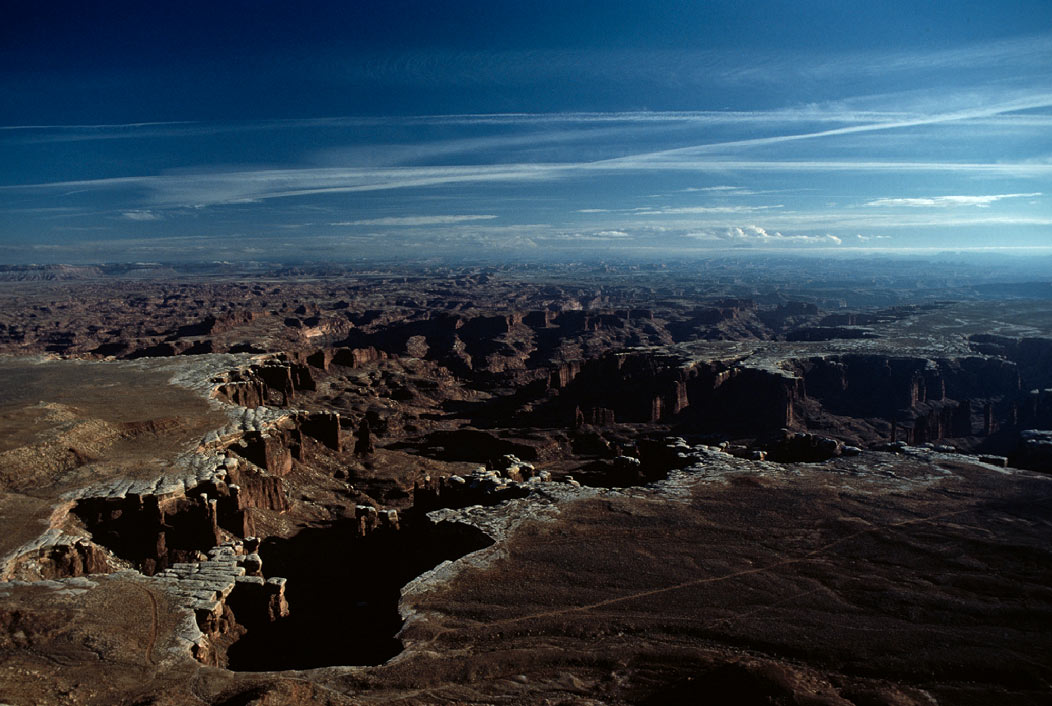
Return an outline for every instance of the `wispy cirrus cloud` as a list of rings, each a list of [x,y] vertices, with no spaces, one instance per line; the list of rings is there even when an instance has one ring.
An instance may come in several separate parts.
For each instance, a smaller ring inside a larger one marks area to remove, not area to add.
[[[161,220],[162,216],[152,211],[146,210],[132,210],[122,212],[121,217],[127,220],[143,222],[148,221],[154,221]]]
[[[271,232],[330,227],[354,237],[415,242],[543,242],[632,248],[669,243],[744,247],[881,246],[890,236],[866,233],[897,233],[895,245],[926,237],[936,229],[989,227],[993,233],[1030,229],[1029,239],[1052,223],[1038,179],[1052,178],[1052,152],[974,150],[957,139],[976,130],[946,132],[947,124],[991,125],[1019,144],[1035,144],[1033,136],[1051,117],[1023,111],[1052,106],[1052,92],[1035,91],[993,103],[987,93],[977,108],[926,112],[918,101],[907,110],[864,111],[848,102],[769,111],[571,114],[395,118],[393,124],[443,125],[451,121],[456,127],[415,133],[403,144],[373,144],[384,153],[375,158],[329,145],[305,153],[298,165],[286,167],[196,168],[162,173],[0,186],[0,196],[20,208],[24,204],[79,204],[84,226],[91,227],[87,211],[125,231],[176,232],[215,217],[225,225],[253,221]],[[202,124],[106,127],[113,135],[165,130],[208,132],[212,127]],[[254,130],[355,124],[352,119],[260,122]],[[544,205],[545,226],[507,232],[501,228],[529,218],[533,198]],[[296,210],[314,206],[325,211],[304,223]],[[937,190],[945,195],[896,197],[887,193],[922,194]],[[359,194],[351,211],[340,194]],[[889,134],[902,139],[894,151],[886,149]],[[397,207],[382,193],[401,190]],[[929,136],[941,149],[924,150]],[[363,120],[387,130],[381,119]],[[840,136],[853,134],[868,136],[849,141]]]
[[[684,237],[699,241],[715,241],[748,245],[780,246],[787,245],[815,245],[838,246],[844,241],[839,237],[831,234],[812,235],[808,234],[786,234],[776,231],[769,231],[762,227],[754,225],[729,227],[724,229],[691,232],[685,233]]]
[[[823,118],[856,122],[827,129],[795,131],[786,129],[761,137],[712,141],[664,149],[652,149],[624,154],[626,143],[574,144],[576,138],[587,142],[596,137],[595,130],[576,131],[559,128],[550,134],[503,136],[442,141],[421,147],[403,146],[387,162],[414,155],[417,160],[478,150],[496,150],[489,163],[461,163],[453,165],[383,166],[371,165],[186,172],[182,173],[65,181],[7,186],[0,189],[126,189],[146,192],[141,208],[182,206],[195,207],[293,197],[449,185],[554,180],[594,173],[615,174],[690,171],[723,172],[769,171],[798,172],[949,172],[1035,178],[1052,174],[1052,161],[1037,159],[989,162],[958,160],[846,159],[821,158],[821,149],[812,150],[813,159],[772,159],[769,153],[751,157],[760,148],[787,143],[813,143],[843,135],[889,131],[998,117],[1013,118],[1021,111],[1052,106],[1052,92],[1038,89],[991,102],[988,96],[976,107],[937,113],[866,113],[835,105],[811,106],[793,110],[753,111],[748,115],[776,126],[778,121],[790,118],[812,122]],[[578,114],[581,121],[620,120],[635,131],[644,122],[662,120],[728,120],[742,113],[638,113]],[[565,161],[529,162],[509,149],[539,143],[564,143],[575,147],[565,151],[572,158]],[[735,186],[692,187],[704,193],[748,196],[756,191]],[[563,114],[544,116],[507,117],[535,123],[547,120],[565,121],[570,118]],[[604,142],[620,133],[602,132]],[[618,156],[603,158],[602,152],[623,152]]]
[[[688,215],[711,214],[736,214],[749,213],[783,208],[782,203],[772,205],[738,206],[693,206],[658,208],[659,209],[643,208],[630,209],[632,213],[639,215]]]
[[[986,162],[795,160],[717,160],[697,159],[666,162],[640,159],[621,162],[594,162],[413,167],[363,169],[314,168],[124,177],[0,186],[0,191],[46,191],[127,190],[143,192],[145,207],[186,207],[193,208],[232,203],[248,203],[271,199],[474,183],[478,184],[547,181],[586,175],[593,172],[611,173],[670,172],[685,171],[700,172],[750,171],[815,173],[830,172],[949,172],[959,174],[982,174],[1006,177],[1043,177],[1052,175],[1052,162]]]
[[[532,140],[565,141],[569,136],[590,137],[608,136],[635,127],[653,129],[655,125],[689,127],[752,124],[837,123],[877,122],[907,119],[921,115],[916,112],[860,110],[837,104],[750,111],[660,111],[460,114],[409,116],[341,116],[326,118],[219,121],[182,121],[112,124],[68,124],[0,125],[0,139],[27,142],[61,142],[169,137],[193,137],[242,132],[337,130],[347,128],[403,127],[408,128],[498,126],[512,130],[533,130],[529,136],[512,135],[495,138],[476,138],[479,144],[486,146]],[[612,126],[609,131],[597,131],[597,126]],[[1048,120],[1035,123],[1044,126]]]
[[[934,113],[946,112],[946,105],[959,104],[961,110],[983,103],[997,102],[998,91],[953,93],[955,92],[906,92],[868,95],[850,99],[759,110],[576,112],[445,114],[410,116],[338,116],[322,118],[304,118],[222,121],[177,121],[95,124],[46,124],[0,125],[0,137],[7,139],[23,138],[32,141],[65,141],[157,137],[191,137],[237,132],[332,130],[347,128],[407,127],[411,128],[497,126],[512,129],[558,127],[556,141],[568,130],[606,125],[621,129],[637,126],[653,129],[654,125],[711,127],[715,126],[842,123],[877,124],[904,122],[921,119]],[[1052,123],[1052,115],[1024,114],[1005,116],[1000,113],[966,118],[969,122],[982,125],[1008,125],[1044,127]],[[902,104],[903,109],[876,109],[869,105],[891,105]],[[545,140],[545,133],[535,131],[534,137]],[[599,136],[603,134],[592,130],[591,134]]]
[[[740,171],[820,172],[951,172],[963,174],[995,175],[1009,177],[1040,177],[1052,174],[1052,162],[1036,161],[1003,161],[993,162],[913,160],[854,160],[822,159],[804,160],[782,159],[705,159],[699,158],[668,161],[645,161],[619,164],[599,163],[584,165],[587,169],[598,171],[692,171],[711,172]]]
[[[706,86],[719,90],[729,85],[763,87],[805,81],[829,83],[856,82],[877,77],[958,76],[965,72],[1010,72],[1014,75],[1038,74],[1046,70],[1052,55],[1052,42],[1048,33],[983,41],[938,48],[848,50],[836,52],[804,50],[780,51],[753,44],[736,50],[666,48],[551,49],[543,48],[475,51],[449,50],[379,51],[351,63],[336,55],[315,59],[308,64],[289,66],[297,74],[313,72],[318,65],[338,67],[332,80],[353,85],[377,83],[383,85],[477,87],[534,85],[572,81],[577,85],[643,85],[684,90]]]
[[[937,229],[964,227],[1052,227],[1052,215],[1029,215],[1012,213],[1001,215],[978,215],[974,213],[954,214],[940,212],[932,213],[921,211],[909,213],[850,210],[818,210],[783,213],[771,212],[760,215],[767,230],[803,230],[856,231],[860,229],[900,230]],[[619,218],[622,227],[636,229],[658,228],[667,230],[692,228],[699,231],[722,230],[734,227],[743,220],[739,217],[715,215],[701,216],[671,222],[666,219],[654,218],[645,219]]]
[[[974,43],[945,49],[921,49],[892,52],[856,52],[819,63],[820,71],[826,74],[857,76],[866,74],[942,70],[960,71],[965,68],[1010,67],[1044,71],[1052,59],[1052,35],[1044,33]]]
[[[806,140],[812,140],[850,134],[893,130],[991,117],[1019,111],[1052,107],[1052,92],[1037,92],[1023,95],[983,106],[966,108],[954,111],[929,114],[902,119],[864,123],[821,130],[744,139],[719,141],[655,151],[607,160],[609,164],[628,164],[643,161],[658,160],[665,161],[683,156],[688,157],[708,152],[747,147],[754,147]]]
[[[969,206],[985,207],[991,204],[1005,199],[1042,197],[1042,192],[1033,192],[1031,193],[1017,193],[986,195],[949,195],[929,197],[889,198],[882,198],[869,201],[863,205],[871,207],[936,207]]]
[[[446,225],[475,221],[491,220],[499,217],[495,215],[436,215],[393,217],[385,217],[329,223],[333,226],[413,226]]]
[[[726,185],[716,185],[718,186],[698,187],[690,187],[680,190],[685,193],[692,193],[696,192],[705,193],[714,193],[722,195],[734,195],[738,196],[747,195],[756,195],[758,192],[743,187]]]

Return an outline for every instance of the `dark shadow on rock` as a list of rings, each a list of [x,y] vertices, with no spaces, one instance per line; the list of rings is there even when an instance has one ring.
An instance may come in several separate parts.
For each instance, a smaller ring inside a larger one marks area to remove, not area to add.
[[[289,539],[267,539],[260,548],[266,575],[287,578],[286,593],[290,611],[289,617],[251,630],[228,649],[229,668],[235,671],[262,671],[310,668],[339,665],[373,665],[382,663],[401,652],[401,642],[395,637],[403,622],[397,610],[402,586],[443,561],[456,559],[493,543],[479,531],[463,525],[437,527],[413,521],[404,530],[382,529],[363,537],[357,536],[358,523],[348,520],[325,527],[305,529]]]

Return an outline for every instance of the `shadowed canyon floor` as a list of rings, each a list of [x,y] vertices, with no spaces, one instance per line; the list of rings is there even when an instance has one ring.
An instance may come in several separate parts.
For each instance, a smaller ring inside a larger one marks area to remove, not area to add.
[[[899,705],[1052,703],[1052,375],[1052,309],[1045,284],[1002,289],[956,283],[922,295],[903,286],[876,293],[861,283],[791,290],[758,282],[699,284],[693,273],[473,268],[376,271],[275,271],[243,280],[226,273],[152,280],[95,270],[61,281],[27,278],[0,284],[0,518],[0,702],[14,704],[550,703]]]

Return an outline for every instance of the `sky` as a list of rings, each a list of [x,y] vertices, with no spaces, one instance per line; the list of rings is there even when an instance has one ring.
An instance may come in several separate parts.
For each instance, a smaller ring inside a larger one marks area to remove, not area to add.
[[[648,257],[747,251],[822,252],[1052,249],[1052,1],[825,1],[500,1],[196,2],[7,2],[0,30],[0,264],[136,261],[318,261],[447,257]]]

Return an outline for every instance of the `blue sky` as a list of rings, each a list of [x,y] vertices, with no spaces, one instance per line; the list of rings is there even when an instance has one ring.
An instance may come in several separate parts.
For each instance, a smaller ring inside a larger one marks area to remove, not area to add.
[[[9,3],[0,32],[0,263],[141,260],[347,259],[356,257],[657,255],[755,250],[846,252],[874,249],[1052,248],[1052,2],[1032,2],[447,2],[322,2],[127,3],[114,0],[103,3]]]

